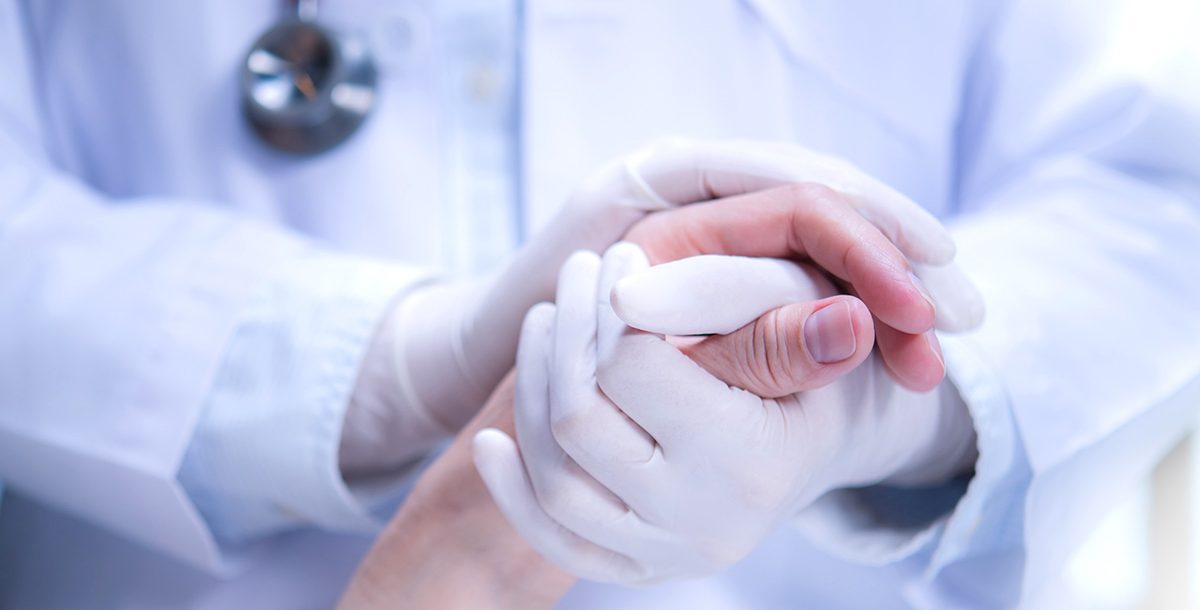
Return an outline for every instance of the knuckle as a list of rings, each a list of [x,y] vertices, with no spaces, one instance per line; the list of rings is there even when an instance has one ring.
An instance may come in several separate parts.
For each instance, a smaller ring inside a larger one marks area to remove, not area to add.
[[[586,413],[579,412],[567,416],[554,419],[551,423],[551,433],[558,445],[566,455],[581,459],[602,459],[604,451],[603,444],[597,443],[596,433],[598,428],[596,418]]]
[[[577,444],[577,438],[581,433],[585,433],[587,427],[583,420],[587,419],[583,409],[576,409],[569,413],[556,415],[551,419],[550,426],[552,435],[560,446],[573,445]]]
[[[822,227],[828,227],[831,220],[838,218],[845,213],[845,205],[837,192],[823,184],[812,182],[801,182],[787,185],[782,192],[783,196],[781,203],[785,208],[787,218],[789,247],[796,251],[808,251],[807,245],[819,248],[828,238]]]
[[[836,191],[823,184],[815,182],[798,182],[790,183],[783,187],[783,195],[791,199],[796,199],[813,202],[823,202],[831,200],[837,197]]]
[[[785,391],[794,381],[793,355],[787,339],[789,316],[785,314],[786,309],[777,309],[768,312],[754,321],[749,334],[749,340],[745,342],[739,362],[747,376],[765,390],[774,392]]]
[[[623,240],[640,245],[648,241],[645,237],[656,234],[657,226],[660,222],[657,215],[650,215],[630,228],[623,237]]]

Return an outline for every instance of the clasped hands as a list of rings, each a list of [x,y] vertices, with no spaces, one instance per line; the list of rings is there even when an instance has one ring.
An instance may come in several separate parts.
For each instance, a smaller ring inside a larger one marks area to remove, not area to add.
[[[560,269],[555,302],[536,305],[525,319],[518,353],[515,410],[516,440],[495,429],[483,430],[474,439],[475,462],[495,501],[519,533],[544,556],[574,574],[594,580],[632,584],[711,574],[747,555],[772,528],[830,490],[879,483],[914,485],[937,483],[971,467],[975,447],[972,423],[953,387],[940,384],[944,368],[932,328],[936,309],[894,242],[830,190],[812,185],[785,189],[760,201],[787,202],[789,224],[773,225],[749,201],[727,200],[660,213],[628,234],[662,264],[651,267],[645,253],[633,243],[616,244],[603,255],[577,252]],[[980,314],[973,293],[959,285],[958,301],[941,304],[947,319],[973,321]],[[704,221],[671,219],[671,215],[708,215]],[[820,269],[793,261],[802,255],[822,265]],[[660,229],[672,226],[693,228],[694,235]],[[836,281],[862,297],[841,294]],[[712,252],[750,254],[756,257],[706,254]]]
[[[389,588],[413,591],[417,581],[385,567],[413,553],[412,521],[445,534],[461,528],[432,528],[438,513],[486,503],[469,522],[515,541],[465,462],[471,454],[496,504],[520,535],[542,555],[577,576],[634,585],[712,573],[745,556],[774,527],[832,489],[885,482],[901,485],[935,483],[968,469],[974,458],[974,428],[954,388],[942,382],[944,367],[933,328],[964,331],[979,322],[983,310],[972,287],[951,263],[954,245],[940,224],[911,201],[844,162],[791,146],[675,143],[638,154],[586,186],[531,250],[546,262],[569,246],[602,249],[616,237],[627,239],[600,256],[584,251],[571,256],[559,271],[553,301],[531,308],[521,329],[514,398],[504,384],[424,479],[361,568],[351,592],[385,590],[371,584],[380,573],[399,579]],[[487,324],[466,324],[468,334],[488,332]],[[542,274],[519,259],[510,269]],[[445,540],[430,543],[446,553]]]

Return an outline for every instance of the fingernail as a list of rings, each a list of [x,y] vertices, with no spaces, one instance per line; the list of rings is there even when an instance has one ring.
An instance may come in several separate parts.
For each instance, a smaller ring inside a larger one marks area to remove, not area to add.
[[[926,335],[926,339],[931,349],[941,365],[943,369],[945,368],[944,359],[940,345],[940,343],[933,331],[929,331]]]
[[[922,281],[911,271],[907,272],[910,281],[914,287],[924,299],[928,302],[930,306],[936,308],[935,304],[927,289],[925,287]]]
[[[837,302],[813,313],[804,324],[804,334],[805,344],[814,360],[823,364],[837,363],[853,355],[856,349],[856,341],[850,309],[845,302]]]

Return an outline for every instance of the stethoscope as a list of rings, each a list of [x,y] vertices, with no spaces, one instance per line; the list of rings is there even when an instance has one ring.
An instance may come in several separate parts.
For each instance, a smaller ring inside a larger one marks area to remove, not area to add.
[[[241,79],[243,112],[253,130],[261,140],[275,149],[301,155],[312,155],[331,149],[344,141],[357,130],[373,107],[376,93],[376,70],[374,61],[365,41],[351,34],[332,30],[316,23],[317,0],[288,0],[290,17],[273,26],[259,37],[247,54],[243,64]]]

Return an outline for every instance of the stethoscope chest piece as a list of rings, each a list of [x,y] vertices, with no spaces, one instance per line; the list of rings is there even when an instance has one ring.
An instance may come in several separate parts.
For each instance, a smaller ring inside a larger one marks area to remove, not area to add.
[[[271,28],[256,41],[245,58],[241,80],[243,111],[252,128],[263,142],[279,150],[302,155],[316,154],[333,148],[354,133],[374,106],[376,91],[376,70],[366,43],[358,38],[333,32],[309,20],[290,19]]]

